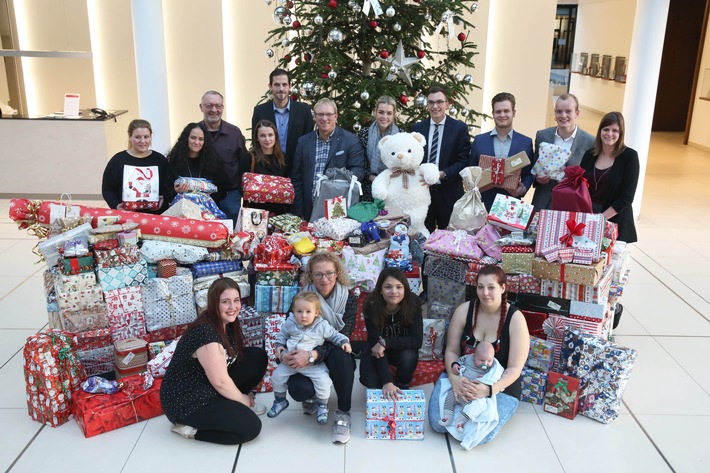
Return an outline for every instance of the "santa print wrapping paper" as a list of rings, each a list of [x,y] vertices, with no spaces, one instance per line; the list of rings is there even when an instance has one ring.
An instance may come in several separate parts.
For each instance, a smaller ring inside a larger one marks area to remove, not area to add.
[[[142,262],[122,266],[105,268],[98,268],[97,271],[99,283],[103,291],[105,292],[130,286],[139,286],[146,283],[148,276],[147,265]]]
[[[56,292],[57,298],[57,302],[60,312],[71,312],[89,309],[97,309],[104,306],[103,295],[100,286],[94,286],[89,289],[82,291],[65,292],[57,287]]]
[[[254,306],[257,311],[262,312],[282,313],[290,311],[291,302],[296,293],[300,291],[300,286],[263,286],[257,285],[255,288],[255,302]]]
[[[636,350],[624,347],[594,335],[583,333],[573,328],[565,332],[561,355],[562,374],[572,376],[579,379],[581,385],[579,403],[579,413],[593,419],[606,424],[618,418],[623,395],[638,354]]]
[[[269,203],[292,204],[294,200],[295,196],[294,188],[290,178],[247,172],[242,176],[242,190],[245,201],[259,203]]]
[[[159,208],[159,193],[160,191],[159,170],[158,166],[138,166],[124,165],[122,192],[123,207],[129,210],[149,209],[154,210]]]
[[[135,286],[113,290],[105,293],[106,301],[109,313],[109,322],[112,341],[116,341],[131,338],[147,338],[142,297],[140,288]]]
[[[564,264],[566,263],[549,262],[541,258],[535,258],[532,262],[532,275],[542,280],[551,280],[558,281],[570,284],[577,284],[589,286],[594,286],[599,282],[602,276],[604,267],[602,260],[592,265]]]
[[[511,231],[522,231],[526,229],[534,211],[533,206],[513,197],[502,194],[497,194],[493,203],[489,211],[488,222],[492,225]]]
[[[81,216],[91,217],[110,216],[118,216],[122,223],[133,222],[138,223],[142,239],[162,240],[188,244],[197,246],[218,248],[225,245],[229,235],[229,231],[225,226],[218,222],[187,219],[111,209],[74,205],[80,209]],[[12,220],[18,223],[21,229],[32,228],[37,225],[45,228],[49,228],[50,205],[57,202],[42,202],[38,205],[34,202],[27,199],[12,199],[10,203],[9,215]]]
[[[606,227],[606,218],[601,214],[593,214],[577,212],[545,210],[541,210],[539,214],[539,220],[536,244],[536,256],[543,257],[546,250],[556,245],[567,247],[576,246],[583,243],[590,246],[593,250],[592,261],[599,261],[601,257],[601,249],[602,241]]]
[[[90,331],[80,332],[72,334],[72,340],[76,348],[77,352],[95,349],[98,348],[110,347],[112,356],[113,356],[113,346],[110,329],[106,328],[107,329],[99,329]]]
[[[109,324],[107,316],[107,310],[105,305],[99,308],[82,310],[74,312],[65,312],[60,314],[60,317],[62,329],[73,333],[108,328]]]
[[[75,292],[91,290],[97,283],[95,273],[91,272],[76,274],[71,275],[61,274],[56,275],[55,282],[56,286],[58,286],[62,292]]]
[[[275,341],[278,334],[283,323],[286,319],[287,313],[271,313],[264,316],[263,322],[264,324],[264,348],[267,354],[269,361],[265,375],[261,382],[255,389],[258,392],[271,392],[273,388],[271,384],[271,375],[276,367],[275,358]]]
[[[576,301],[599,304],[606,304],[608,300],[610,291],[613,273],[613,268],[609,266],[604,271],[600,280],[594,285],[586,285],[576,284],[544,279],[540,281],[540,294],[546,296],[555,297],[559,297]]]
[[[151,343],[169,341],[173,340],[181,336],[185,332],[189,325],[190,324],[183,324],[179,325],[162,328],[154,331],[149,331],[147,335],[147,340]]]
[[[192,284],[193,280],[189,272],[166,278],[150,279],[141,289],[146,328],[149,332],[168,327],[189,323],[195,320],[197,316],[194,299]]]
[[[123,388],[117,394],[91,394],[80,390],[76,393],[73,410],[74,417],[86,438],[94,436],[145,420],[162,415],[163,412],[159,396],[162,379],[156,377],[151,388],[143,390],[141,377],[137,375],[122,379]]]
[[[543,406],[544,411],[573,420],[578,412],[578,406],[580,382],[579,379],[561,374],[556,372],[549,372],[548,377]]]
[[[478,260],[483,256],[483,252],[476,242],[476,238],[462,230],[449,231],[447,230],[435,230],[426,241],[422,247],[425,252],[447,256],[468,261]]]
[[[366,395],[366,439],[422,440],[424,436],[424,419],[426,407],[425,396],[423,390],[404,390],[397,401],[389,401],[383,397],[381,389],[368,389]]]
[[[542,404],[544,397],[547,378],[547,373],[525,366],[521,372],[521,389],[520,400],[524,402],[530,402],[536,404]]]
[[[28,338],[23,350],[24,364],[24,373],[26,384],[26,398],[29,415],[35,421],[56,427],[66,422],[71,415],[72,395],[86,375],[84,370],[76,355],[70,333],[57,330],[50,330],[46,332],[35,334]]]
[[[103,268],[115,267],[124,265],[128,265],[138,263],[141,261],[141,256],[140,251],[137,245],[129,245],[110,250],[95,250],[96,262],[96,266]]]

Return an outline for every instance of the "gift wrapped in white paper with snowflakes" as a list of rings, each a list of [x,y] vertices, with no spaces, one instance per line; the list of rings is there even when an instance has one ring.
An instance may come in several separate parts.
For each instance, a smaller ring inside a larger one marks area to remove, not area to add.
[[[192,280],[191,273],[184,273],[168,278],[159,278],[151,279],[141,288],[147,331],[153,331],[167,327],[190,323],[196,319],[197,314],[193,297]]]

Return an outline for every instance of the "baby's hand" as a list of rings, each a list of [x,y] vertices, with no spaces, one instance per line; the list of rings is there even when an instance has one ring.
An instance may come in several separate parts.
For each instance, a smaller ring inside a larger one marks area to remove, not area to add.
[[[347,353],[351,353],[352,351],[352,349],[350,343],[345,343],[340,347]]]
[[[460,375],[460,365],[457,363],[452,366],[452,370],[456,375]]]

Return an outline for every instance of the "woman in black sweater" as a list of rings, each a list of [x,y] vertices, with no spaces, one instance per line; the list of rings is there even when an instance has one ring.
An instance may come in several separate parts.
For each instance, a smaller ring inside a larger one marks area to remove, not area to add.
[[[421,303],[418,297],[412,293],[405,275],[399,268],[384,268],[380,274],[375,289],[367,298],[364,305],[364,315],[368,336],[368,348],[362,354],[360,365],[360,383],[369,388],[382,388],[385,396],[390,399],[395,399],[402,389],[408,389],[418,362],[418,351],[422,344],[423,334]],[[389,365],[395,366],[396,374],[392,376]]]

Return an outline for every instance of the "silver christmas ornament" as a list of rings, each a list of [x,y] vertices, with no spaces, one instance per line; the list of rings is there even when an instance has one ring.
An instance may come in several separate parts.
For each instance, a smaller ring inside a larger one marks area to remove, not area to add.
[[[415,105],[420,108],[425,108],[427,105],[427,99],[425,96],[421,95],[420,95],[415,98]]]
[[[286,17],[290,17],[290,15],[287,9],[283,7],[280,6],[274,9],[273,17],[274,21],[278,24],[284,24],[284,20]]]
[[[361,6],[356,4],[356,5],[353,6],[352,9],[355,14],[357,14],[361,13],[362,9],[362,7]]]
[[[360,131],[362,127],[360,123],[355,123],[353,126],[353,130],[356,132],[358,132]]]
[[[367,91],[363,91],[360,95],[361,99],[365,101],[367,101],[369,98],[369,92]]]
[[[413,80],[417,80],[419,78],[418,74],[414,73],[411,74],[411,79]]]
[[[452,116],[456,116],[458,114],[458,110],[453,106],[451,106],[448,111],[448,114]]]
[[[268,49],[267,49],[265,53],[268,58],[273,58],[274,54],[274,51],[270,48]]]
[[[397,70],[396,66],[391,66],[389,69],[390,74],[396,74]]]
[[[475,131],[475,127],[471,125],[468,128],[470,134],[473,134]],[[471,138],[473,139],[473,135]]]
[[[471,84],[473,84],[473,78],[471,74],[466,74],[463,79],[466,83]]]
[[[390,64],[390,73],[386,79],[392,81],[397,76],[410,87],[412,87],[411,70],[412,66],[421,61],[421,59],[416,57],[406,57],[404,51],[402,42],[400,39],[396,52],[388,57],[387,59],[378,59],[381,61]],[[392,67],[396,68],[395,72],[392,72]]]
[[[353,107],[356,109],[359,109],[361,106],[360,102],[357,101],[353,103]]]
[[[478,9],[479,5],[478,6],[478,2],[473,2],[473,4],[471,6],[471,11],[475,13]]]
[[[332,42],[333,43],[341,43],[343,40],[343,33],[337,28],[333,28],[328,34],[328,41]]]
[[[387,17],[393,17],[395,14],[396,13],[394,8],[391,6],[386,9],[385,13]]]
[[[456,73],[455,76],[454,75],[456,81],[461,81],[463,76],[462,75],[461,73]]]
[[[323,17],[319,15],[318,15],[314,17],[314,23],[317,25],[322,25],[323,23]]]
[[[281,41],[283,42],[281,43],[283,47],[288,47],[290,45],[290,41],[289,39],[285,39]]]
[[[289,16],[285,16],[283,19],[283,23],[286,25],[290,25],[292,23],[292,19],[290,15]]]
[[[332,70],[328,72],[328,77],[331,79],[335,79],[337,77],[337,73],[334,71]]]
[[[293,94],[298,94],[299,92],[299,90],[297,86],[293,86],[290,91],[292,95]]]
[[[402,27],[399,23],[395,23],[393,26],[393,30],[396,32],[397,32],[401,31]]]
[[[430,13],[427,11],[424,16],[425,20],[427,21],[431,21],[432,17]]]
[[[467,117],[469,114],[469,110],[467,108],[463,108],[461,111],[461,115],[464,117]]]
[[[350,0],[348,3],[348,7],[351,8],[352,8],[356,5],[356,1],[352,0]]]

